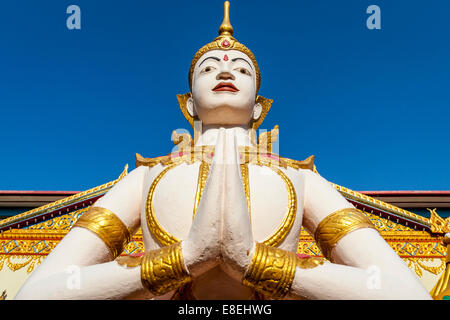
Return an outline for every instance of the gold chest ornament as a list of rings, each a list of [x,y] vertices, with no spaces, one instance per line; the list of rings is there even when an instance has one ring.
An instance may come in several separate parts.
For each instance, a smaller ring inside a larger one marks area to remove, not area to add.
[[[292,227],[294,222],[297,209],[297,197],[295,189],[291,181],[281,169],[272,165],[260,164],[270,168],[283,180],[288,194],[288,206],[286,214],[281,223],[275,232],[261,243],[271,246],[278,246],[285,238]],[[177,162],[169,164],[158,174],[150,186],[146,203],[146,211],[147,225],[149,230],[162,246],[167,246],[181,241],[166,231],[156,219],[153,203],[153,197],[158,184],[169,171],[184,162],[175,161]],[[210,164],[206,161],[202,160],[199,167],[195,199],[194,203],[193,216],[194,217],[199,204],[210,168]],[[251,219],[250,189],[249,180],[249,173],[248,162],[240,163],[242,177],[249,214]]]
[[[200,161],[193,212],[193,219],[197,210],[205,185],[214,153],[214,146],[206,146],[194,147],[192,140],[189,134],[178,134],[174,131],[172,139],[179,147],[179,151],[162,157],[154,158],[144,158],[136,153],[136,167],[143,165],[152,167],[158,164],[166,166],[157,176],[153,181],[149,189],[146,204],[146,216],[148,229],[161,246],[167,246],[181,241],[170,233],[157,221],[153,204],[153,199],[156,188],[158,184],[170,170],[183,163],[192,164]],[[288,199],[288,204],[285,216],[275,232],[262,242],[263,244],[276,247],[284,240],[291,229],[294,222],[297,210],[297,195],[294,187],[288,176],[279,168],[284,168],[291,167],[297,169],[301,168],[314,170],[313,160],[315,158],[312,156],[302,162],[280,157],[271,152],[271,142],[275,140],[269,137],[275,137],[278,132],[278,127],[275,127],[272,131],[260,136],[259,143],[256,147],[239,147],[241,162],[240,166],[249,214],[251,219],[250,187],[249,182],[249,164],[253,164],[267,167],[274,171],[283,181],[286,188]]]

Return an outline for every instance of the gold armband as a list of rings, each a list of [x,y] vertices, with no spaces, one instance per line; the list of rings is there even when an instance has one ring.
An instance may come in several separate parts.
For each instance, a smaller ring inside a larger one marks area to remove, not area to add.
[[[244,276],[243,283],[246,286],[253,288],[256,292],[261,294],[268,298],[277,299],[283,298],[289,291],[295,275],[296,262],[297,258],[295,253],[268,246],[258,242],[250,265]]]
[[[162,295],[183,285],[191,281],[191,279],[185,267],[182,252],[181,241],[160,249],[147,252],[144,256],[141,263],[141,280],[144,287],[157,296]]]
[[[314,237],[325,258],[331,261],[331,251],[336,246],[337,242],[347,234],[355,230],[362,228],[371,228],[376,229],[367,216],[363,214],[355,208],[344,208],[346,209],[339,210],[325,217],[319,224],[315,232]]]
[[[74,227],[80,227],[88,229],[96,234],[109,248],[114,259],[121,254],[125,245],[130,241],[131,233],[122,221],[113,213],[105,208],[97,207],[92,207],[80,217],[75,224]]]

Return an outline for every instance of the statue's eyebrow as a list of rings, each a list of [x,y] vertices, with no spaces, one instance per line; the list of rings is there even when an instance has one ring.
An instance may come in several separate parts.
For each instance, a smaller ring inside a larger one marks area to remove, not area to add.
[[[211,56],[206,58],[199,64],[199,68],[200,67],[202,63],[211,58],[212,59],[216,60],[220,62],[220,58],[213,56]]]
[[[248,64],[249,64],[249,65],[253,70],[253,68],[249,62],[245,59],[243,58],[238,57],[231,60],[231,61],[235,62],[236,60],[240,59],[244,61]]]

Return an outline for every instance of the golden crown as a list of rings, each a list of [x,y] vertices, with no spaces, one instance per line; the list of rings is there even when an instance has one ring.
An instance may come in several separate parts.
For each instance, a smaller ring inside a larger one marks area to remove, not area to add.
[[[230,5],[230,1],[225,1],[224,6],[224,17],[222,23],[219,28],[219,36],[217,37],[211,42],[205,45],[197,51],[193,58],[189,71],[189,85],[191,92],[177,95],[178,101],[183,114],[193,127],[194,119],[187,111],[186,106],[187,99],[192,96],[192,78],[195,65],[202,55],[211,50],[237,50],[242,52],[250,58],[255,68],[256,78],[256,93],[260,89],[261,77],[260,70],[254,55],[246,46],[236,40],[233,36],[233,28],[230,22],[230,17],[229,13]],[[256,96],[256,102],[261,104],[263,110],[259,119],[249,124],[256,129],[261,124],[269,110],[273,101],[273,100],[265,98],[261,96]]]
[[[244,45],[237,41],[233,36],[233,28],[230,22],[230,18],[229,14],[230,2],[225,0],[224,7],[224,17],[221,25],[219,28],[219,36],[217,37],[211,42],[207,44],[198,50],[194,56],[189,71],[189,85],[192,92],[192,77],[195,66],[200,57],[207,52],[213,50],[237,50],[242,52],[250,58],[252,62],[255,67],[256,75],[256,83],[257,91],[259,90],[261,79],[260,71],[255,57],[253,53]]]

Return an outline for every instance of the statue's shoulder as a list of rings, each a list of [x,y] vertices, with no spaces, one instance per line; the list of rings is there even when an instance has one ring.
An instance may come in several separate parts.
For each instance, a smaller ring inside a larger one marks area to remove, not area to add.
[[[168,155],[151,158],[144,157],[138,153],[136,153],[135,156],[135,164],[136,168],[141,167],[147,167],[151,168],[159,164],[165,165],[169,163],[171,159],[171,155]]]
[[[290,167],[294,169],[305,169],[310,170],[315,172],[316,171],[314,163],[315,156],[313,155],[312,155],[307,158],[303,160],[296,160],[284,157],[279,157],[280,166],[284,167],[285,168]]]
[[[172,136],[172,140],[174,144],[178,146],[178,151],[175,151],[163,156],[148,158],[142,156],[138,153],[135,154],[135,162],[136,168],[142,166],[151,168],[156,166],[160,164],[164,166],[169,165],[175,163],[192,163],[199,159],[199,155],[207,151],[203,148],[194,148],[193,140],[189,133],[182,133],[180,134],[173,130]]]
[[[145,167],[152,168],[158,165],[166,166],[174,164],[180,164],[184,163],[188,164],[192,164],[195,162],[203,160],[207,160],[207,162],[211,162],[212,158],[212,153],[205,154],[207,153],[202,154],[202,149],[198,152],[194,152],[190,150],[182,150],[174,152],[167,155],[152,158],[148,158],[144,157],[137,153],[136,154],[135,162],[136,168],[141,167]]]
[[[255,149],[249,152],[257,155],[257,161],[270,165],[277,165],[286,169],[290,167],[297,170],[302,169],[310,170],[316,172],[314,161],[315,158],[313,154],[304,160],[296,160],[280,156],[272,151],[273,149],[273,144],[278,140],[279,130],[278,124],[272,130],[265,132],[261,133],[258,138],[257,144]],[[256,137],[253,137],[254,141],[256,142]]]

